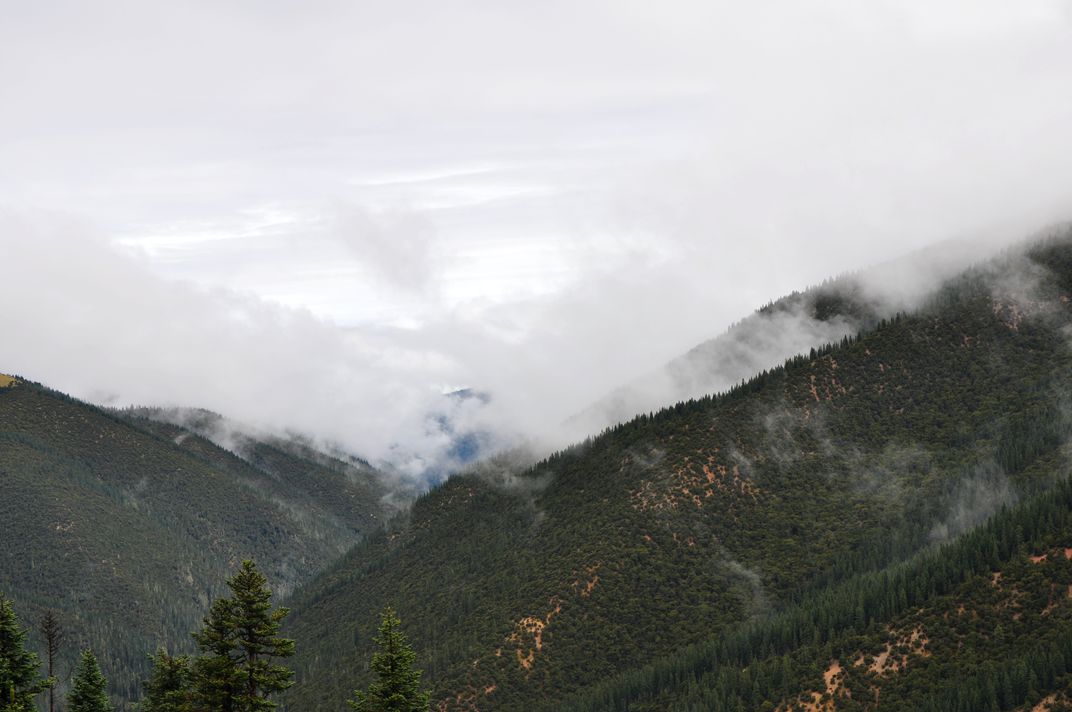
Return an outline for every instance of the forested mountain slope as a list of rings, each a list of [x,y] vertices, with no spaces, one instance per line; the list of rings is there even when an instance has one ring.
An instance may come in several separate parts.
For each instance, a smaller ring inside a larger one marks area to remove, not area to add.
[[[392,481],[387,488],[383,475],[367,462],[337,450],[329,451],[295,434],[281,436],[263,432],[234,423],[213,412],[199,409],[167,409],[142,407],[111,411],[137,428],[171,440],[183,449],[207,461],[219,470],[232,471],[237,466],[236,476],[251,467],[267,476],[259,483],[268,495],[286,500],[288,509],[296,516],[303,507],[316,515],[315,525],[325,530],[335,529],[329,537],[338,542],[340,552],[346,550],[369,528],[369,515],[377,517],[394,509],[381,501],[402,492],[406,485]],[[284,591],[290,591],[290,581],[283,581]]]
[[[59,671],[62,680],[80,648],[90,646],[98,652],[117,699],[136,700],[148,653],[163,643],[175,650],[191,647],[190,635],[240,559],[253,556],[270,576],[275,589],[283,594],[316,573],[381,524],[384,487],[372,470],[292,448],[251,442],[249,459],[242,459],[191,432],[178,427],[96,408],[25,380],[7,378],[0,389],[0,588],[13,601],[24,623],[33,628],[45,608],[55,609],[67,634]]]
[[[397,608],[432,680],[437,709],[523,710],[557,705],[596,683],[732,631],[742,621],[767,619],[807,591],[836,585],[863,571],[884,568],[938,541],[954,538],[1007,504],[1048,488],[1067,475],[1068,396],[1072,378],[1069,326],[1072,321],[1072,242],[1066,234],[968,271],[943,287],[920,310],[879,321],[871,331],[795,358],[724,395],[693,400],[638,418],[520,472],[501,461],[451,480],[417,501],[408,516],[351,551],[341,562],[295,595],[290,633],[299,640],[299,681],[286,699],[288,710],[333,710],[352,688],[363,685],[377,612],[388,602]],[[906,622],[890,617],[894,632]]]
[[[998,513],[991,521],[954,541],[878,571],[862,571],[835,584],[811,591],[775,615],[742,624],[713,639],[597,685],[595,689],[561,706],[590,712],[596,710],[719,712],[726,710],[922,710],[934,712],[969,712],[1030,709],[1041,712],[1072,709],[1072,576],[1072,483],[1066,478],[1053,490]]]
[[[906,310],[914,310],[925,293],[964,269],[966,254],[989,254],[989,247],[950,241],[905,255],[898,259],[854,273],[841,275],[808,289],[774,300],[730,327],[727,331],[698,345],[659,368],[619,387],[571,418],[569,429],[587,434],[676,402],[697,398],[733,387],[761,371],[777,366],[793,356],[873,328],[880,320]]]

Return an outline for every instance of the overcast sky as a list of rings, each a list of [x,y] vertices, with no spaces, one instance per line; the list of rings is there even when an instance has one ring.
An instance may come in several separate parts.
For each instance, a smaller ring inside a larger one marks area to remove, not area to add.
[[[1072,1],[603,2],[283,2],[68,2],[0,0],[0,237],[8,273],[0,282],[6,314],[0,370],[15,371],[99,402],[198,405],[271,427],[291,426],[340,440],[370,458],[434,457],[443,440],[423,419],[447,388],[472,385],[495,394],[494,424],[505,432],[532,432],[568,416],[615,386],[670,359],[778,295],[948,238],[1013,237],[1072,215]]]

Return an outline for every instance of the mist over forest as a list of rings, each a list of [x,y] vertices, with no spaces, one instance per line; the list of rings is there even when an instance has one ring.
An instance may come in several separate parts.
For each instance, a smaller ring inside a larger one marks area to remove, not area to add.
[[[1060,712],[1072,709],[1072,95],[1072,5],[1069,1],[733,2],[367,3],[342,2],[0,3],[0,557],[0,712],[622,711],[847,712],[878,710]]]

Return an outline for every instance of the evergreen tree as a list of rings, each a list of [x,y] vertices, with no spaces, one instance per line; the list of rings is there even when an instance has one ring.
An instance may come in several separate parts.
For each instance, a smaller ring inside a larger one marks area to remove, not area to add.
[[[380,649],[372,655],[371,668],[376,677],[366,692],[354,691],[355,698],[347,703],[357,712],[426,712],[429,708],[429,694],[420,690],[421,671],[413,668],[416,656],[400,628],[400,620],[394,610],[389,606],[384,609],[378,636],[374,639]]]
[[[239,683],[238,659],[235,627],[236,609],[231,599],[218,599],[213,605],[201,631],[193,634],[201,650],[201,654],[195,661],[193,671],[193,694],[195,710],[233,712],[237,709],[234,702],[238,693]]]
[[[74,680],[72,690],[68,697],[68,712],[112,712],[113,708],[110,704],[106,690],[106,681],[101,672],[97,659],[90,650],[84,650]]]
[[[269,695],[286,689],[292,685],[293,672],[284,666],[275,663],[274,659],[293,655],[294,641],[279,636],[281,622],[290,610],[282,607],[273,610],[268,582],[251,560],[246,560],[239,571],[227,582],[233,597],[216,600],[201,630],[193,635],[203,654],[195,663],[193,672],[195,709],[216,712],[251,712],[274,709],[277,705],[267,699]]]
[[[139,707],[139,712],[185,712],[190,696],[191,671],[189,656],[172,656],[162,649],[149,658],[154,662],[150,678],[145,685],[145,695]]]
[[[39,672],[39,664],[37,656],[24,648],[25,632],[19,626],[18,621],[10,601],[0,594],[0,712],[30,712],[34,711],[33,697],[54,684],[54,680],[41,678]]]

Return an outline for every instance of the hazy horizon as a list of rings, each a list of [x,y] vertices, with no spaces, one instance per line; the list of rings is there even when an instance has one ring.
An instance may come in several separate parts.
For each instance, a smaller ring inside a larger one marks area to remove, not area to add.
[[[1011,241],[1072,215],[1072,2],[1036,3],[788,3],[550,3],[536,7],[481,4],[190,3],[162,8],[123,2],[6,4],[0,31],[0,241],[9,270],[0,290],[9,306],[0,370],[17,372],[97,403],[205,407],[259,427],[293,429],[340,442],[362,456],[415,473],[443,458],[450,441],[427,418],[437,411],[501,438],[540,437],[613,389],[643,376],[785,293],[954,239],[966,264],[996,242]],[[444,403],[443,392],[469,386],[494,394],[491,403]]]

